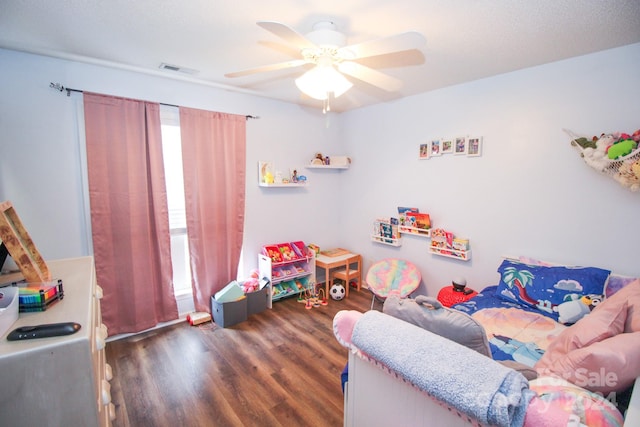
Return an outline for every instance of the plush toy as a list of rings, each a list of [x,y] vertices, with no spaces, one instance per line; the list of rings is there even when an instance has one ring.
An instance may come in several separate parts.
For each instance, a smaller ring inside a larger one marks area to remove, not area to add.
[[[607,156],[607,151],[613,144],[616,140],[615,136],[611,135],[602,135],[596,142],[596,148],[585,148],[582,153],[586,163],[593,168],[599,171],[604,171],[609,164]]]
[[[320,153],[316,153],[314,158],[311,163],[312,164],[316,165],[320,165],[324,164],[324,156]]]
[[[575,294],[570,294],[565,296],[565,301],[557,306],[556,310],[559,312],[559,322],[563,324],[569,324],[577,322],[580,319],[591,312],[602,300],[604,296],[592,294],[583,296]]]
[[[243,282],[242,287],[244,294],[249,293],[257,291],[259,286],[259,282],[257,278],[251,278]]]
[[[610,146],[607,153],[608,158],[613,160],[625,156],[629,154],[636,148],[638,143],[629,136],[625,135],[627,138],[623,139]]]
[[[259,273],[258,269],[252,269],[249,274],[249,278],[242,283],[243,293],[248,293],[257,291],[259,288]]]
[[[591,140],[584,137],[580,137],[572,141],[572,143],[574,143],[578,145],[584,149],[587,148],[591,148],[595,149],[596,147],[596,142],[598,138],[596,137],[592,138]]]
[[[636,191],[640,190],[640,160],[633,162],[623,162],[619,169],[617,174],[614,177],[619,183],[628,188],[632,191]]]

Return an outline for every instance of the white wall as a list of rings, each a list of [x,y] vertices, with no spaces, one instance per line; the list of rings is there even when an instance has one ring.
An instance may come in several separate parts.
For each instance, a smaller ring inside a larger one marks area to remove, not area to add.
[[[640,276],[639,247],[640,193],[633,193],[587,167],[571,146],[563,128],[591,135],[615,131],[632,132],[640,127],[640,78],[640,43],[630,46],[489,78],[343,114],[345,144],[353,154],[354,166],[344,177],[343,203],[358,195],[358,202],[351,202],[343,217],[343,231],[339,244],[362,251],[367,264],[384,257],[406,258],[419,266],[428,290],[432,295],[456,276],[465,276],[470,286],[477,288],[495,282],[501,255],[522,255],[566,263],[598,266],[629,275]],[[376,216],[397,216],[396,206],[414,206],[431,214],[434,226],[448,229],[460,236],[469,238],[472,248],[472,261],[464,262],[427,254],[428,240],[414,236],[402,237],[402,247],[395,248],[370,242],[369,237],[372,222]],[[432,138],[476,135],[484,137],[482,157],[443,156],[418,161],[418,145]]]
[[[0,200],[11,200],[46,260],[89,254],[83,187],[81,129],[77,114],[81,97],[68,97],[48,87],[51,81],[84,90],[232,113],[258,115],[261,119],[248,121],[247,202],[245,233],[245,272],[256,265],[256,255],[263,244],[300,240],[326,247],[343,246],[363,253],[367,267],[374,260],[391,256],[409,259],[421,268],[428,291],[433,294],[454,276],[464,275],[473,288],[495,281],[499,257],[504,254],[526,255],[555,261],[601,266],[624,274],[640,276],[637,223],[640,213],[640,194],[628,191],[585,166],[562,131],[563,127],[591,135],[611,131],[632,131],[640,127],[640,81],[637,76],[640,57],[640,44],[507,74],[330,117],[328,122],[321,112],[258,97],[127,71],[9,51],[0,49]],[[392,216],[399,205],[412,205],[430,213],[435,224],[470,239],[474,257],[467,263],[427,254],[428,240],[409,236],[398,249],[369,242],[372,221],[378,216]],[[268,189],[257,187],[257,161],[270,160],[283,169],[303,166],[317,152],[353,157],[352,167],[347,171],[303,170],[310,180],[308,188]],[[427,160],[418,160],[418,144],[433,138],[462,134],[481,135],[484,139],[483,155],[475,159],[449,155]]]
[[[0,201],[10,200],[45,260],[90,254],[89,225],[85,223],[85,198],[81,165],[83,156],[81,95],[68,96],[49,87],[51,81],[71,88],[223,112],[260,116],[260,119],[247,121],[247,201],[245,233],[245,259],[244,274],[257,265],[257,254],[262,245],[296,240],[311,241],[333,234],[340,213],[329,207],[339,184],[337,175],[319,177],[302,168],[317,152],[335,153],[339,143],[339,116],[323,116],[320,109],[306,109],[290,104],[186,82],[117,69],[33,55],[0,49],[0,144]],[[273,161],[278,168],[299,167],[310,179],[308,188],[268,189],[258,187],[258,160]],[[330,238],[323,238],[324,243],[332,243]]]

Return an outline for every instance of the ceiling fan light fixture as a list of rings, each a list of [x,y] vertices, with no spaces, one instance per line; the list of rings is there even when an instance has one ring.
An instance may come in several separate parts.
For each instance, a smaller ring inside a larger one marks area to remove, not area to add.
[[[334,98],[340,97],[354,85],[348,80],[331,65],[318,65],[295,80],[296,86],[304,93],[312,98],[319,100],[327,100],[331,92]]]
[[[306,34],[306,38],[313,42],[316,46],[325,47],[340,48],[346,46],[347,40],[346,35],[337,31],[336,26],[333,22],[327,21],[322,21],[314,24],[312,32]]]

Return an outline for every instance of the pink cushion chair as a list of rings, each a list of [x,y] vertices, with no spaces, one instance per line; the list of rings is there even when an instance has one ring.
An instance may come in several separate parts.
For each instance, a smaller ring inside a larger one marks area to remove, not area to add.
[[[386,299],[389,295],[397,295],[401,298],[405,298],[417,289],[421,280],[421,274],[417,267],[411,262],[401,259],[389,258],[374,263],[369,269],[366,276],[366,282],[373,295],[371,307],[372,310],[376,297],[382,300]]]

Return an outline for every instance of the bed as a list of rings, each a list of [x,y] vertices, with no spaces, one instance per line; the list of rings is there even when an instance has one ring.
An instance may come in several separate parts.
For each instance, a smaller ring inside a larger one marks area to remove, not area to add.
[[[405,300],[387,299],[381,312],[340,311],[334,318],[334,333],[339,342],[349,349],[348,374],[345,390],[344,426],[414,426],[521,425],[530,426],[587,425],[632,427],[640,424],[640,352],[640,279],[620,276],[599,268],[558,266],[527,260],[504,259],[498,268],[500,283],[485,287],[475,298],[448,309],[423,296]]]

